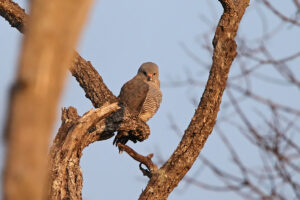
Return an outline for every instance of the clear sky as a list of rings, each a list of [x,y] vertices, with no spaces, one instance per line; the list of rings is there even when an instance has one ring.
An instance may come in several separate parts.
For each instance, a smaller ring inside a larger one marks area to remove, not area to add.
[[[184,80],[188,74],[200,81],[207,81],[208,73],[200,64],[196,62],[183,50],[183,46],[188,48],[206,63],[211,64],[211,55],[203,48],[203,44],[210,44],[214,34],[209,31],[216,25],[221,14],[221,6],[217,0],[193,0],[189,1],[169,0],[162,1],[158,0],[149,1],[145,0],[119,1],[115,0],[103,0],[95,2],[77,49],[82,57],[90,61],[102,76],[109,88],[117,95],[122,85],[135,75],[140,64],[147,61],[152,61],[158,64],[160,68],[160,78],[162,83],[163,99],[159,112],[148,122],[152,132],[150,138],[142,143],[128,144],[142,154],[154,153],[154,161],[160,165],[159,159],[165,161],[171,154],[181,139],[170,127],[170,116],[176,122],[182,134],[194,114],[195,106],[190,102],[194,97],[198,102],[203,92],[203,87],[181,87],[177,88],[169,87],[168,83],[174,80]],[[142,176],[137,163],[124,153],[119,155],[117,148],[112,145],[112,139],[106,141],[94,143],[85,149],[81,162],[84,180],[83,199],[89,200],[106,199],[137,199],[139,195],[147,183],[148,179]],[[8,90],[14,78],[22,35],[15,29],[10,27],[4,19],[0,17],[0,129],[4,125]],[[238,34],[249,39],[254,39],[264,33],[265,29],[269,30],[277,26],[281,21],[262,7],[258,1],[252,1],[243,20]],[[297,51],[299,44],[299,30],[286,25],[272,41],[267,41],[272,50],[273,56],[280,58]],[[233,194],[209,192],[182,181],[168,198],[172,200],[186,199],[190,200],[199,199],[240,199]],[[69,75],[63,95],[60,107],[75,106],[81,115],[92,108],[92,104],[85,98],[84,93],[74,78]],[[256,89],[257,93],[265,95],[281,102],[285,102],[299,108],[299,90],[294,88],[284,89],[278,95],[278,88],[262,85],[258,79],[253,85]],[[224,165],[230,169],[230,158],[219,138],[213,133],[209,138],[202,152],[207,157],[211,158],[215,163]],[[231,130],[225,126],[225,131],[246,158],[251,164],[255,164],[256,155],[241,137],[237,130]],[[207,171],[198,172],[202,163],[198,160],[187,175],[205,182],[216,182],[215,178]],[[288,1],[278,0],[271,1],[285,13],[295,13]],[[3,164],[4,148],[1,140],[0,156],[2,169]],[[230,75],[234,76],[240,72],[235,64]],[[276,72],[269,69],[264,69],[259,72],[271,75]],[[265,15],[268,25],[262,23],[259,17],[261,14]],[[22,7],[26,7],[24,1],[17,1]],[[54,134],[59,126],[59,109],[56,128]],[[292,64],[299,67],[299,59]],[[203,37],[204,33],[209,33],[207,38]],[[249,103],[246,107],[254,106]],[[299,74],[300,70],[294,69]]]

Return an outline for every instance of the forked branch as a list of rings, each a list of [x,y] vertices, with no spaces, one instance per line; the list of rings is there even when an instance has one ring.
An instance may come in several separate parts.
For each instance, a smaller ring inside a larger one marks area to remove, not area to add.
[[[83,149],[90,144],[96,141],[108,139],[113,136],[115,131],[120,130],[128,131],[129,130],[145,134],[149,135],[150,131],[147,125],[137,120],[133,120],[130,114],[124,107],[120,106],[116,103],[105,105],[99,108],[90,110],[81,117],[77,113],[75,108],[71,107],[67,109],[63,109],[62,118],[62,124],[51,148],[50,153],[50,171],[51,177],[50,184],[49,199],[81,199],[82,177],[80,166],[79,164]]]

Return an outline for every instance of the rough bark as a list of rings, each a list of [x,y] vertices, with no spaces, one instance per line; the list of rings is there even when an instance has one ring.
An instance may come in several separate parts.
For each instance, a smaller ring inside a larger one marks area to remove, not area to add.
[[[117,99],[104,83],[102,78],[92,65],[91,62],[87,61],[83,58],[76,52],[75,53],[71,66],[69,69],[72,74],[76,79],[84,90],[86,94],[86,97],[90,99],[93,104],[96,108],[100,107],[107,102],[112,103],[117,101]],[[11,26],[17,28],[22,34],[26,28],[27,24],[27,19],[28,17],[23,9],[19,5],[15,3],[10,0],[0,0],[0,15],[4,18],[9,22]]]
[[[89,98],[93,104],[95,108],[99,108],[100,107],[106,103],[112,103],[117,101],[117,99],[104,83],[102,78],[92,65],[91,62],[85,60],[77,53],[76,52],[70,69],[70,71],[72,74],[76,79],[84,90],[87,98]]]
[[[54,123],[60,94],[62,89],[67,69],[71,62],[73,51],[91,3],[91,1],[80,1],[75,4],[72,0],[63,1],[57,0],[51,1],[35,0],[31,2],[31,13],[24,39],[22,51],[16,80],[11,91],[10,105],[6,127],[7,145],[7,153],[4,171],[4,198],[8,200],[28,199],[35,200],[44,199],[46,195],[48,150],[49,141]],[[25,24],[16,22],[25,16],[19,12],[13,25],[22,31]],[[5,14],[1,5],[0,13],[13,20],[12,13],[17,10],[12,9]],[[6,6],[7,1],[1,1],[0,4]],[[13,7],[17,8],[15,3]]]
[[[24,32],[24,28],[27,24],[27,22],[25,19],[27,16],[24,10],[25,9],[20,8],[19,5],[9,0],[0,0],[0,15],[6,19],[10,24],[11,26],[16,28],[22,33]]]
[[[195,113],[180,143],[172,155],[164,165],[152,175],[145,190],[141,194],[139,199],[143,200],[147,199],[148,200],[167,199],[168,196],[181,180],[192,166],[212,131],[216,121],[218,111],[221,103],[222,95],[225,89],[228,75],[231,65],[236,55],[236,44],[234,39],[236,35],[240,21],[250,0],[220,0],[224,8],[224,12],[218,24],[213,42],[214,50],[212,66],[206,87]]]
[[[82,185],[82,175],[80,167],[80,159],[84,148],[90,144],[96,141],[107,139],[113,136],[115,131],[120,130],[127,131],[131,131],[135,130],[142,139],[147,138],[150,132],[149,127],[145,124],[136,119],[137,120],[132,119],[130,112],[124,107],[120,106],[116,103],[109,104],[88,112],[81,117],[78,116],[75,108],[63,109],[62,120],[62,124],[51,148],[50,153],[50,184],[49,199],[53,200],[60,199],[82,199],[81,193]]]

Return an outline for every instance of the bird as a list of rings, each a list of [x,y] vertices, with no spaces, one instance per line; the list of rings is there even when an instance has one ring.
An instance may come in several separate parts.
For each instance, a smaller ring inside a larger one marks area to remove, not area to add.
[[[140,66],[136,75],[130,80],[123,85],[121,89],[118,97],[120,102],[129,108],[133,115],[138,116],[142,121],[146,122],[153,117],[159,108],[162,100],[162,93],[160,89],[159,70],[158,66],[152,62],[145,62]],[[125,144],[130,138],[127,133],[123,131],[119,131],[117,135],[114,140],[113,144],[118,145],[119,142]]]

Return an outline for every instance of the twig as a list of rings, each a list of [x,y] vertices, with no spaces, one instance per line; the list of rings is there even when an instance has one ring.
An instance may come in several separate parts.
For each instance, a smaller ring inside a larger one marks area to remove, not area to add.
[[[139,167],[143,174],[143,175],[148,177],[151,178],[153,173],[159,168],[152,162],[153,153],[149,154],[146,156],[144,156],[138,153],[130,147],[121,143],[118,143],[118,147],[122,150],[126,152],[129,155],[135,160],[139,162],[140,162]],[[147,169],[142,168],[143,163],[147,168]]]
[[[272,5],[269,1],[265,0],[262,0],[263,2],[266,6],[268,8],[277,16],[282,20],[293,24],[299,26],[300,26],[300,24],[297,20],[290,18],[286,16],[280,12],[274,7]]]

